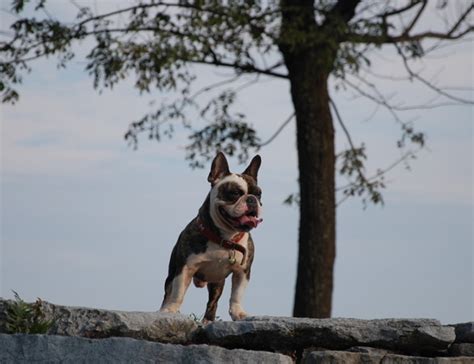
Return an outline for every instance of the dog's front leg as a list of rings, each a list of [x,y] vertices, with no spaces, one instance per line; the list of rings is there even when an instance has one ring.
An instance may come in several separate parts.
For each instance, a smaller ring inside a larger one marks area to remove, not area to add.
[[[183,302],[185,293],[191,282],[194,272],[190,270],[187,266],[184,266],[182,270],[178,275],[174,276],[169,284],[169,287],[166,287],[166,291],[167,291],[160,310],[162,312],[167,312],[174,313],[178,312]]]
[[[230,303],[229,313],[233,321],[244,319],[247,315],[245,311],[243,310],[241,302],[242,302],[244,292],[248,282],[247,274],[242,271],[238,272],[234,272],[232,276],[232,290],[231,294]]]

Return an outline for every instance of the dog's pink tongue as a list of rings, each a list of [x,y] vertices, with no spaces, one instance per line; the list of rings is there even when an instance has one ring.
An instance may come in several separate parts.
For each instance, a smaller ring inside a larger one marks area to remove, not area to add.
[[[239,223],[242,225],[246,225],[252,228],[256,228],[263,220],[258,218],[254,216],[250,216],[244,215],[239,218]]]

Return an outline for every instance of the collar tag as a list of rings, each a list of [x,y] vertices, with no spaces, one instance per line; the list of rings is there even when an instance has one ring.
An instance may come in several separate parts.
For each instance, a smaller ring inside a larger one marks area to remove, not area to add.
[[[235,249],[242,253],[243,257],[241,263],[242,266],[246,260],[247,253],[246,248],[238,243],[243,237],[247,233],[243,232],[239,233],[230,240],[223,239],[217,234],[205,225],[199,216],[197,218],[197,225],[202,235],[211,241],[219,245],[224,248],[228,249],[234,252],[233,256],[229,255],[229,263],[234,265],[235,261]]]

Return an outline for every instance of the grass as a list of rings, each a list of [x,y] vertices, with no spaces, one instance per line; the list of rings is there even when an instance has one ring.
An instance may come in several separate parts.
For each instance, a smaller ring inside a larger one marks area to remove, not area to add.
[[[54,323],[54,320],[47,320],[43,308],[43,301],[39,298],[33,303],[27,303],[21,298],[17,292],[13,291],[16,300],[8,304],[6,312],[7,317],[6,324],[6,328],[8,332],[13,334],[17,333],[34,334],[46,334]]]

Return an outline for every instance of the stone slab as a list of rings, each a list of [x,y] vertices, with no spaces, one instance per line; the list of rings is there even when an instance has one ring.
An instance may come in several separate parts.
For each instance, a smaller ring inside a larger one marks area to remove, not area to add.
[[[449,351],[450,355],[455,356],[467,356],[474,357],[474,344],[472,343],[455,343],[450,347]]]
[[[460,324],[449,325],[455,328],[456,339],[455,342],[462,343],[474,343],[474,321],[470,321],[472,322],[458,323]]]
[[[302,364],[473,364],[474,362],[473,358],[463,357],[454,358],[438,357],[430,357],[408,356],[392,354],[377,354],[361,353],[338,351],[315,351],[308,353],[303,357]]]
[[[92,338],[121,337],[128,337],[168,343],[184,344],[189,342],[198,325],[195,321],[183,315],[154,312],[135,312],[115,311],[91,308],[55,305],[47,302],[43,302],[43,309],[47,320],[54,318],[54,324],[48,332],[49,334],[58,335],[76,336]],[[5,321],[7,304],[12,301],[0,300],[0,332],[6,332]]]
[[[274,351],[296,350],[311,347],[320,347],[328,349],[344,350],[356,346],[365,346],[412,353],[435,353],[446,350],[455,339],[454,328],[443,326],[437,320],[425,319],[391,319],[371,320],[349,319],[319,319],[276,317],[261,316],[235,322],[214,322],[197,331],[195,341],[232,348],[238,347]]]
[[[85,338],[49,335],[32,335],[18,334],[14,335],[0,334],[0,364],[55,363],[69,364],[86,363],[122,364],[129,363],[181,363],[186,364],[231,363],[271,363],[292,364],[293,362],[290,357],[279,354],[244,350],[240,349],[230,350],[213,346],[201,345],[191,345],[187,346],[170,344],[165,344],[128,338],[89,339]]]

